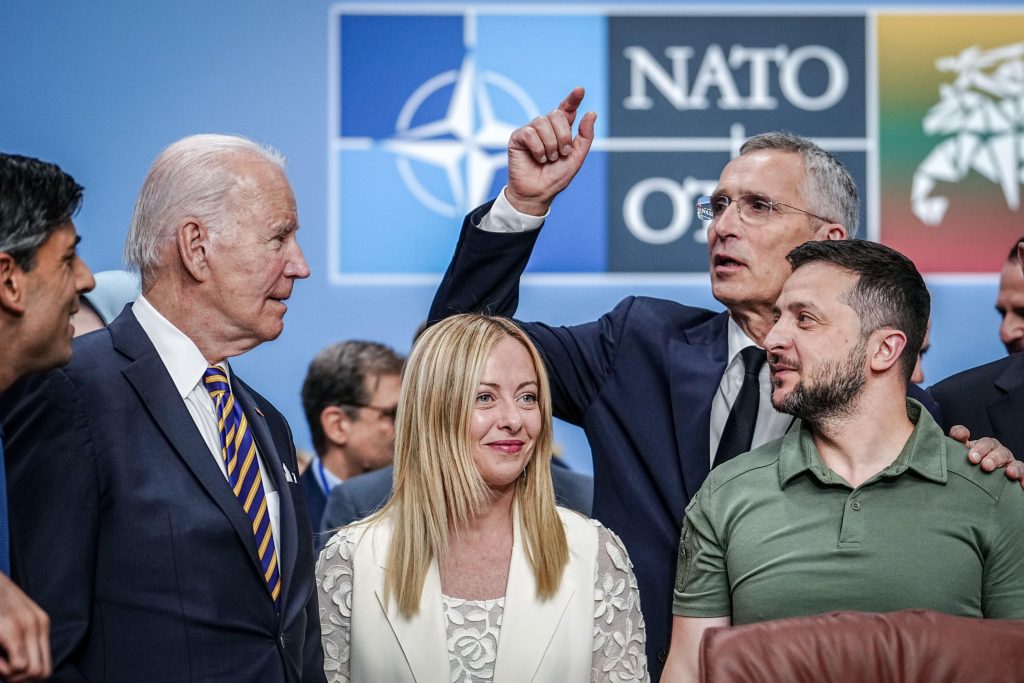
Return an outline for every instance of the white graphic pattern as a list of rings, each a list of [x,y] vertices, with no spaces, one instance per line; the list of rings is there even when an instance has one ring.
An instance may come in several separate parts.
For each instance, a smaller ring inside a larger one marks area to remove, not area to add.
[[[938,182],[959,183],[973,170],[1000,186],[1009,209],[1016,211],[1020,206],[1020,186],[1024,179],[1024,41],[986,51],[973,47],[963,50],[958,56],[941,58],[935,62],[938,70],[957,74],[954,83],[940,85],[940,101],[930,109],[923,122],[924,132],[929,135],[953,135],[937,144],[914,173],[911,199],[914,213],[926,224],[937,225],[942,222],[949,205],[948,197],[932,195]]]

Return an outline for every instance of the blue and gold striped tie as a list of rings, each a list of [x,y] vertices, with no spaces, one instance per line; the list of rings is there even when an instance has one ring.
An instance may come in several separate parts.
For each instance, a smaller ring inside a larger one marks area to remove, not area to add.
[[[217,366],[211,366],[204,372],[204,385],[214,402],[222,448],[222,457],[225,462],[228,480],[234,494],[251,522],[258,554],[266,583],[276,606],[279,607],[280,585],[280,574],[264,489],[257,459],[256,446],[244,414],[233,396],[224,370]]]

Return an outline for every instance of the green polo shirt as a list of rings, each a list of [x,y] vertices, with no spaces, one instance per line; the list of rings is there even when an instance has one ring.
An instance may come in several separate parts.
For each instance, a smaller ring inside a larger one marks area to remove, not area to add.
[[[883,611],[920,607],[970,617],[1024,619],[1024,491],[1000,471],[989,475],[967,461],[965,447],[947,437],[920,404],[908,398],[907,411],[916,428],[893,464],[855,489],[827,467],[816,450],[808,427],[802,424],[782,438],[716,467],[687,508],[679,552],[673,612],[679,616],[704,617],[731,616],[734,625],[838,610]]]

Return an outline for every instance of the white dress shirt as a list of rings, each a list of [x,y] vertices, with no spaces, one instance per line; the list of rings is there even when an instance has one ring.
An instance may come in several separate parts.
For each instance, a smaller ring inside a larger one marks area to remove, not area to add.
[[[726,369],[713,400],[710,416],[710,436],[709,461],[713,467],[715,456],[728,416],[741,388],[745,372],[740,352],[748,346],[756,346],[755,342],[748,337],[730,316],[728,323],[728,359]],[[792,416],[777,412],[771,404],[771,389],[768,364],[764,363],[759,374],[759,404],[752,444],[752,449],[784,435],[795,420]],[[504,188],[495,201],[490,211],[482,217],[479,228],[491,232],[513,233],[539,229],[547,215],[538,217],[520,213],[507,201]]]
[[[209,364],[194,342],[165,318],[140,294],[131,307],[134,315],[156,349],[192,419],[207,445],[211,454],[227,481],[226,464],[222,457],[221,440],[214,402],[202,381]],[[272,477],[268,476],[264,461],[257,445],[257,460],[264,489],[275,547],[280,548],[279,528],[280,498]],[[226,361],[219,364],[230,381],[230,370]]]

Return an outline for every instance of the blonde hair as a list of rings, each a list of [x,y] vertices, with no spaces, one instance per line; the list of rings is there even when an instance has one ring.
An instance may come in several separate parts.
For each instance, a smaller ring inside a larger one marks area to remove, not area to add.
[[[552,447],[551,402],[547,377],[541,357],[525,333],[508,319],[467,313],[448,318],[427,329],[416,342],[404,369],[396,423],[394,493],[387,504],[369,523],[389,519],[393,524],[385,578],[385,601],[396,597],[399,611],[409,618],[418,613],[425,579],[430,563],[448,549],[451,528],[462,527],[487,506],[490,493],[474,463],[471,444],[471,419],[479,383],[491,350],[502,340],[512,336],[529,352],[539,382],[538,405],[542,420],[531,455],[515,490],[522,541],[535,578],[538,599],[548,599],[557,591],[568,556],[568,545],[561,520],[556,510],[550,468]]]

